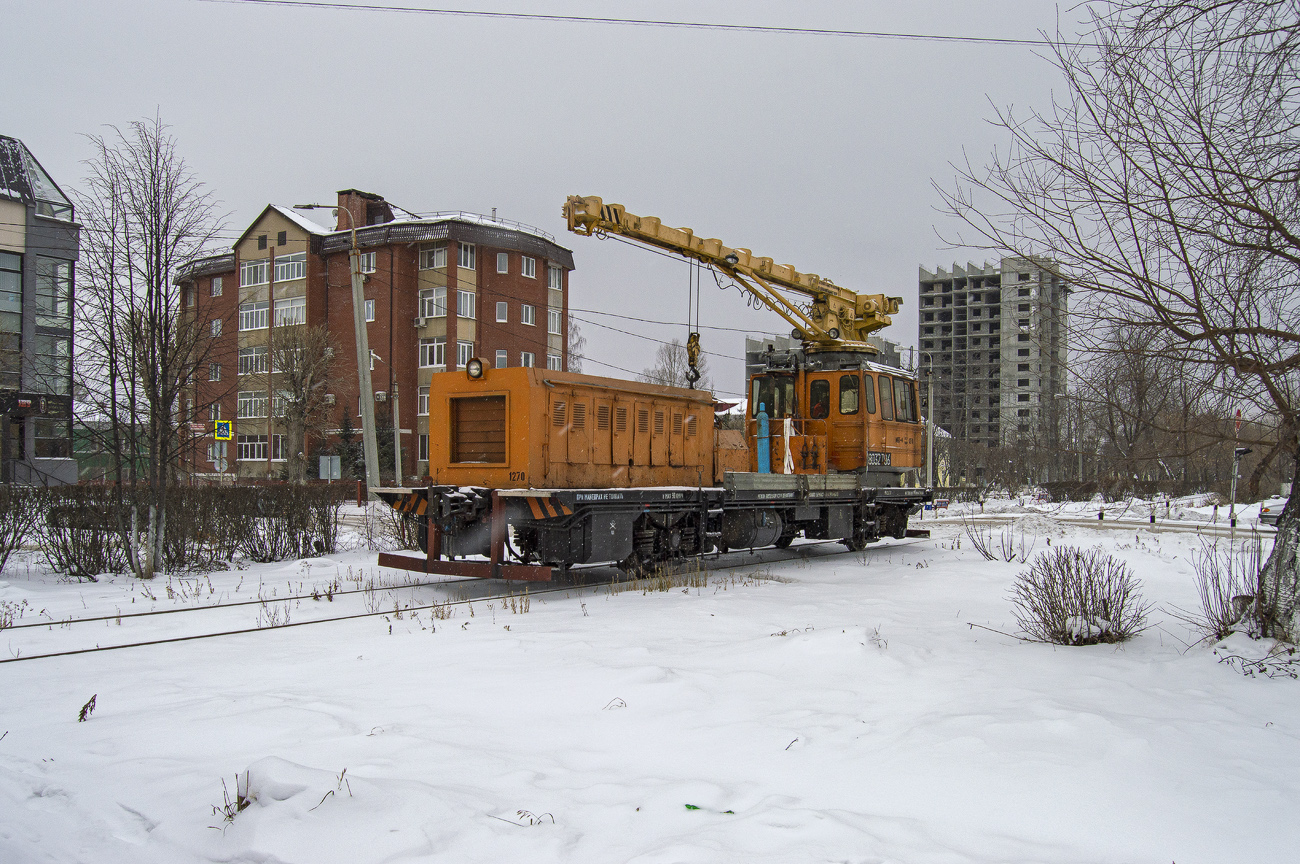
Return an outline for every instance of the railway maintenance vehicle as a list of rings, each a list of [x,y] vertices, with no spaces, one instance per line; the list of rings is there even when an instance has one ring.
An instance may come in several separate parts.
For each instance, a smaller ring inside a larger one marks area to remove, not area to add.
[[[674,559],[741,549],[787,546],[797,537],[839,541],[854,551],[884,537],[905,537],[908,517],[933,497],[918,481],[925,453],[914,374],[877,362],[867,335],[890,324],[902,298],[857,294],[828,280],[676,228],[593,197],[571,196],[562,208],[569,230],[587,236],[613,235],[683,256],[722,275],[791,324],[804,352],[767,350],[763,369],[750,376],[743,430],[715,428],[715,413],[721,406],[709,392],[695,389],[700,342],[696,332],[687,340],[691,387],[680,388],[531,367],[495,369],[476,357],[461,370],[433,374],[429,394],[429,486],[375,491],[417,525],[421,555],[381,553],[379,564],[435,574],[536,581],[562,576],[574,565],[609,563],[637,572]]]

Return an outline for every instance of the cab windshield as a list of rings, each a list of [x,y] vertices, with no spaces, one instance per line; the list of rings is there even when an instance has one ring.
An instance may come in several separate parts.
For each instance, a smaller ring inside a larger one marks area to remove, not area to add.
[[[754,377],[751,382],[750,407],[751,417],[757,417],[760,405],[771,419],[795,416],[795,384],[793,375],[763,375]]]

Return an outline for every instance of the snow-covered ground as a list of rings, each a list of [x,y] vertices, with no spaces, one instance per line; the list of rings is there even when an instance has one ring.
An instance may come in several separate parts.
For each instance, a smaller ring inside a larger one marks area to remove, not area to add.
[[[734,556],[703,585],[657,592],[574,589],[507,603],[483,600],[426,611],[0,665],[0,862],[640,862],[1215,862],[1292,860],[1300,843],[1300,681],[1242,678],[1159,608],[1148,631],[1127,645],[1063,648],[1021,642],[971,625],[1014,630],[1007,590],[1023,564],[983,561],[964,539],[956,511],[934,522],[933,539],[884,542],[859,555],[813,545],[796,557],[773,553]],[[409,577],[376,568],[374,552],[355,551],[307,561],[251,566],[187,580],[61,582],[29,554],[15,556],[0,576],[0,601],[23,610],[16,624],[264,598],[270,602],[191,613],[0,631],[3,658],[254,627],[411,605],[497,592],[500,584],[373,590]],[[1157,606],[1196,607],[1189,555],[1201,539],[1166,527],[1091,525],[1056,518],[1096,516],[1096,508],[1067,512],[1022,501],[985,504],[1051,544],[1100,545],[1130,561]],[[246,782],[253,803],[228,822],[212,810],[223,803],[223,779],[231,800]],[[96,708],[84,723],[76,715],[93,693]],[[315,589],[320,599],[282,600]]]

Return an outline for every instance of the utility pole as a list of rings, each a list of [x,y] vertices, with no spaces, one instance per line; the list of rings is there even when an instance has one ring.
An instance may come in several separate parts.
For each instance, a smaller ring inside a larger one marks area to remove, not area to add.
[[[349,210],[317,204],[298,205],[293,209],[331,209],[336,215],[341,211],[348,215],[351,231],[351,247],[349,255],[351,278],[352,300],[362,420],[362,433],[368,497],[373,499],[380,484],[374,406],[374,393],[370,371],[370,353],[365,316],[365,303],[359,251],[357,243],[355,219]]]
[[[398,386],[395,375],[390,366],[391,391],[394,443],[395,477],[395,485],[402,486],[402,462],[400,416],[398,392]]]
[[[933,489],[934,469],[934,387],[933,360],[930,352],[923,352],[927,362],[927,384],[928,390],[926,419],[927,423],[926,488]]]

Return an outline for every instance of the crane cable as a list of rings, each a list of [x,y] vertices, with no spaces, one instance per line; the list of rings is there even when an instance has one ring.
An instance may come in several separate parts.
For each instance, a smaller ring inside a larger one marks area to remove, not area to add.
[[[688,308],[687,315],[688,337],[686,346],[688,365],[687,382],[689,388],[694,389],[701,377],[699,366],[702,350],[699,329],[700,305],[700,262],[691,259],[688,263]],[[692,318],[692,308],[695,314]]]

